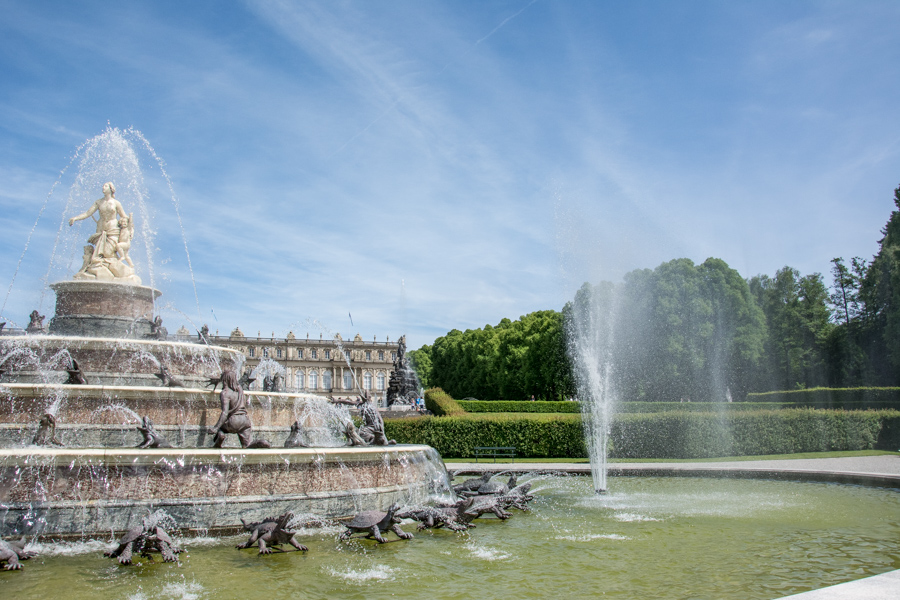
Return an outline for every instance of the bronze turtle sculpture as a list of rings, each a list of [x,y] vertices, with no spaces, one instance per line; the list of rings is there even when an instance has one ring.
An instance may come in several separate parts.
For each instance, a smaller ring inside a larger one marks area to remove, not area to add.
[[[512,515],[505,510],[502,496],[495,494],[489,495],[477,496],[471,497],[472,503],[465,508],[459,511],[460,519],[467,524],[487,513],[492,513],[502,520],[507,519]]]
[[[7,541],[0,539],[0,562],[6,562],[4,570],[21,570],[22,566],[19,560],[27,560],[36,556],[36,553],[25,550],[26,541],[24,537],[19,541]]]
[[[245,549],[257,544],[260,554],[271,554],[273,550],[270,546],[279,546],[278,551],[284,551],[279,547],[284,544],[289,544],[300,551],[308,551],[308,548],[295,540],[296,531],[289,530],[287,526],[294,519],[294,514],[289,511],[277,517],[267,518],[260,522],[252,523],[247,523],[242,520],[245,529],[252,532],[250,537],[245,543],[237,545],[236,549]]]
[[[500,496],[500,500],[504,509],[511,507],[524,511],[528,510],[527,503],[534,499],[534,496],[529,493],[531,488],[531,482],[529,481],[514,487],[507,493]]]
[[[451,506],[445,507],[420,506],[412,507],[397,513],[397,517],[401,519],[411,519],[419,522],[418,530],[446,527],[455,532],[467,530],[471,525],[460,518],[459,510],[472,504],[472,499],[464,499]]]
[[[472,495],[493,495],[491,494],[502,495],[508,493],[511,487],[515,487],[517,480],[517,476],[513,473],[507,483],[499,480],[490,479],[479,487],[475,493],[467,492],[465,493]]]
[[[145,524],[130,529],[120,538],[117,548],[104,554],[104,556],[117,559],[121,565],[132,565],[133,556],[137,554],[152,561],[153,557],[151,552],[160,552],[164,562],[176,562],[178,553],[183,550],[176,546],[165,530],[157,524]]]
[[[402,539],[411,539],[413,535],[402,531],[399,526],[399,519],[396,515],[400,504],[395,503],[385,512],[375,510],[361,512],[346,524],[347,530],[340,536],[341,540],[349,539],[354,533],[367,532],[366,538],[373,538],[380,543],[387,543],[380,533],[387,531],[392,531]]]
[[[492,473],[486,470],[481,476],[468,479],[459,484],[453,486],[453,491],[457,494],[465,492],[474,491],[478,490],[483,485],[490,481]]]

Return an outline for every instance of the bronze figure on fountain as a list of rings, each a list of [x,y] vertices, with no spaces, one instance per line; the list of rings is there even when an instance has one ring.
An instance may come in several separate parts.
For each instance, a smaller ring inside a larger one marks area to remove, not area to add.
[[[209,435],[215,435],[213,447],[222,448],[227,434],[237,434],[242,448],[268,448],[272,446],[264,439],[251,440],[252,426],[247,410],[249,403],[234,371],[227,368],[222,374],[220,380],[224,390],[220,393],[221,407],[221,414],[216,424],[208,430]]]

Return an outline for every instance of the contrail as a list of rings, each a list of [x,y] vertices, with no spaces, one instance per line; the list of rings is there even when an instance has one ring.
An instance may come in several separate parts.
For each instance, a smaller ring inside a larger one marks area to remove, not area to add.
[[[437,74],[439,76],[451,66],[472,52],[476,47],[489,38],[511,21],[539,0],[531,0],[518,11],[505,19],[486,35],[478,40],[464,53],[455,61],[447,63]],[[397,99],[386,109],[366,126],[351,137],[347,141],[328,157],[329,160],[341,152],[351,143],[357,138],[368,130],[390,112],[400,103],[403,97]]]
[[[477,41],[474,45],[476,46],[489,38],[500,29],[510,21],[515,18],[538,0],[531,0],[530,2],[517,12],[504,20],[489,33],[485,36]]]

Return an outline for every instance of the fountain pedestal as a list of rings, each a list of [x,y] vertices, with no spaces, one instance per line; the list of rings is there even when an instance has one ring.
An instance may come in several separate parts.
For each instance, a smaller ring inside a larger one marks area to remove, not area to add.
[[[49,285],[57,294],[55,317],[50,321],[49,330],[51,334],[71,336],[114,338],[144,338],[151,333],[151,324],[155,299],[161,295],[161,291],[145,286],[105,281],[72,280],[59,282]]]

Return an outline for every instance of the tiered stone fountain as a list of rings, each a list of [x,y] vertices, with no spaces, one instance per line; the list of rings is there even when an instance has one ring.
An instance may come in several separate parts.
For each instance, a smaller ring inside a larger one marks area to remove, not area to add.
[[[244,357],[236,350],[200,343],[172,342],[160,337],[153,310],[160,291],[142,285],[127,254],[135,224],[116,198],[114,185],[106,184],[103,197],[86,212],[71,219],[69,225],[99,212],[97,227],[84,250],[84,263],[73,279],[50,285],[58,297],[48,333],[0,336],[0,536],[37,533],[53,536],[80,536],[124,530],[140,522],[150,511],[163,510],[184,530],[223,531],[238,529],[241,518],[250,521],[286,511],[330,518],[349,516],[360,510],[385,509],[394,501],[409,501],[447,488],[447,474],[439,455],[429,446],[346,447],[343,430],[350,413],[313,396],[270,392],[246,392],[255,436],[269,439],[272,449],[212,448],[208,427],[215,423],[221,409],[219,397],[208,381],[230,368],[239,373]],[[146,415],[175,448],[137,448],[142,438],[136,427]],[[307,438],[320,447],[280,448],[292,424],[298,420],[318,433]],[[55,437],[63,446],[39,446],[32,443],[39,420],[48,413],[56,424]]]

